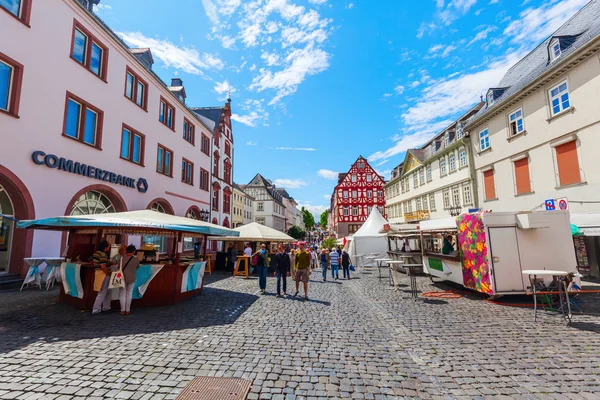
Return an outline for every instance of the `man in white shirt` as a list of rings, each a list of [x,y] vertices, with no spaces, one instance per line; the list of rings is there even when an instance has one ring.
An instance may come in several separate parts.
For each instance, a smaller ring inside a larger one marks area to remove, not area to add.
[[[245,248],[244,250],[244,254],[249,257],[253,256],[252,255],[252,251],[251,244],[249,243],[247,243]]]

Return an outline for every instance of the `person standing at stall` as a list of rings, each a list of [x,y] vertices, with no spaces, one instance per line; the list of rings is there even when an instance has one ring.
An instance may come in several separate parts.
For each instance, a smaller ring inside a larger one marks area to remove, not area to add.
[[[329,255],[327,249],[323,249],[320,254],[320,265],[321,263],[323,281],[325,282],[327,277],[327,271],[329,266],[330,260]]]
[[[295,258],[295,269],[296,291],[294,297],[298,295],[299,291],[299,287],[301,280],[304,284],[304,298],[307,302],[308,298],[308,284],[310,277],[310,268],[311,258],[310,253],[305,250],[304,246],[301,242],[300,248]]]
[[[345,249],[342,252],[341,262],[343,269],[343,278],[350,280],[350,268],[351,260],[349,255]]]
[[[106,241],[102,241],[99,245],[97,250],[92,257],[92,262],[95,267],[103,272],[104,276],[99,272],[94,279],[102,279],[101,287],[97,282],[94,286],[100,286],[100,289],[94,303],[92,311],[92,316],[103,312],[110,311],[111,307],[111,297],[109,294],[109,288],[110,278],[112,271],[110,267],[109,257],[107,253],[110,251],[110,244]]]
[[[290,274],[290,260],[289,256],[285,252],[285,248],[282,242],[278,247],[278,252],[273,258],[272,263],[275,270],[274,274],[277,278],[277,293],[276,297],[281,297],[281,282],[283,282],[283,295],[287,297],[287,278]]]
[[[227,253],[228,265],[228,271],[233,272],[235,268],[235,266],[237,259],[237,251],[235,248],[233,243],[230,243]]]
[[[252,255],[253,259],[256,255],[256,268],[258,273],[259,279],[259,287],[262,295],[266,294],[267,273],[268,267],[269,266],[268,259],[268,253],[266,249],[266,243],[261,243],[259,250]]]
[[[442,254],[448,255],[454,252],[454,246],[452,242],[452,238],[453,239],[451,235],[447,235],[444,239],[443,243]]]
[[[125,285],[124,287],[119,288],[119,299],[121,307],[121,315],[130,315],[131,304],[132,300],[133,289],[135,285],[137,268],[139,268],[139,261],[135,255],[136,247],[130,244],[126,249],[126,254],[123,258],[122,263],[122,267]]]

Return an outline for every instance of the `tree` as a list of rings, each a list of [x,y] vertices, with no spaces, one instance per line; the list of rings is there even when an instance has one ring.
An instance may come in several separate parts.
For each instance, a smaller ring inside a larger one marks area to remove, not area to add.
[[[306,234],[305,230],[304,232],[300,227],[293,225],[295,226],[290,227],[287,233],[290,236],[297,240],[300,240],[304,238]]]
[[[315,220],[313,214],[304,207],[301,207],[301,212],[305,226],[307,230],[308,231],[312,230],[315,224]]]
[[[328,238],[324,240],[323,241],[321,244],[322,248],[325,248],[330,249],[336,246],[337,246],[337,239],[335,238]]]
[[[329,210],[325,210],[320,216],[320,223],[321,227],[323,230],[327,229],[327,225],[328,221]]]

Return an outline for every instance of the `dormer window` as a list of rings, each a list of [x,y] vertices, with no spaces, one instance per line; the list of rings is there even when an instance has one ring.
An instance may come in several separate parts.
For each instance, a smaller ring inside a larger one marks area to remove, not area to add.
[[[456,134],[457,139],[461,139],[463,137],[464,133],[464,128],[462,123],[460,123],[457,125]]]
[[[561,56],[561,48],[559,39],[555,39],[551,41],[550,48],[550,58],[552,62]]]
[[[487,105],[488,107],[492,105],[494,102],[494,95],[492,90],[489,90],[487,94]]]
[[[441,141],[436,141],[434,144],[434,152],[440,151],[439,150],[441,146]]]

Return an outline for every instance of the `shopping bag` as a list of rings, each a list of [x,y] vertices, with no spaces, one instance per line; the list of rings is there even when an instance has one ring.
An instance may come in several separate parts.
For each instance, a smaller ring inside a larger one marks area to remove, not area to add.
[[[349,266],[349,270],[351,271],[355,271],[355,267],[351,264]]]
[[[112,272],[111,275],[109,285],[109,289],[120,288],[124,288],[125,286],[124,277],[122,267],[122,263],[123,259],[121,256],[119,270],[115,272]]]
[[[104,279],[108,276],[100,269],[96,269],[95,272],[94,282],[93,286],[93,290],[98,292],[101,290]]]

